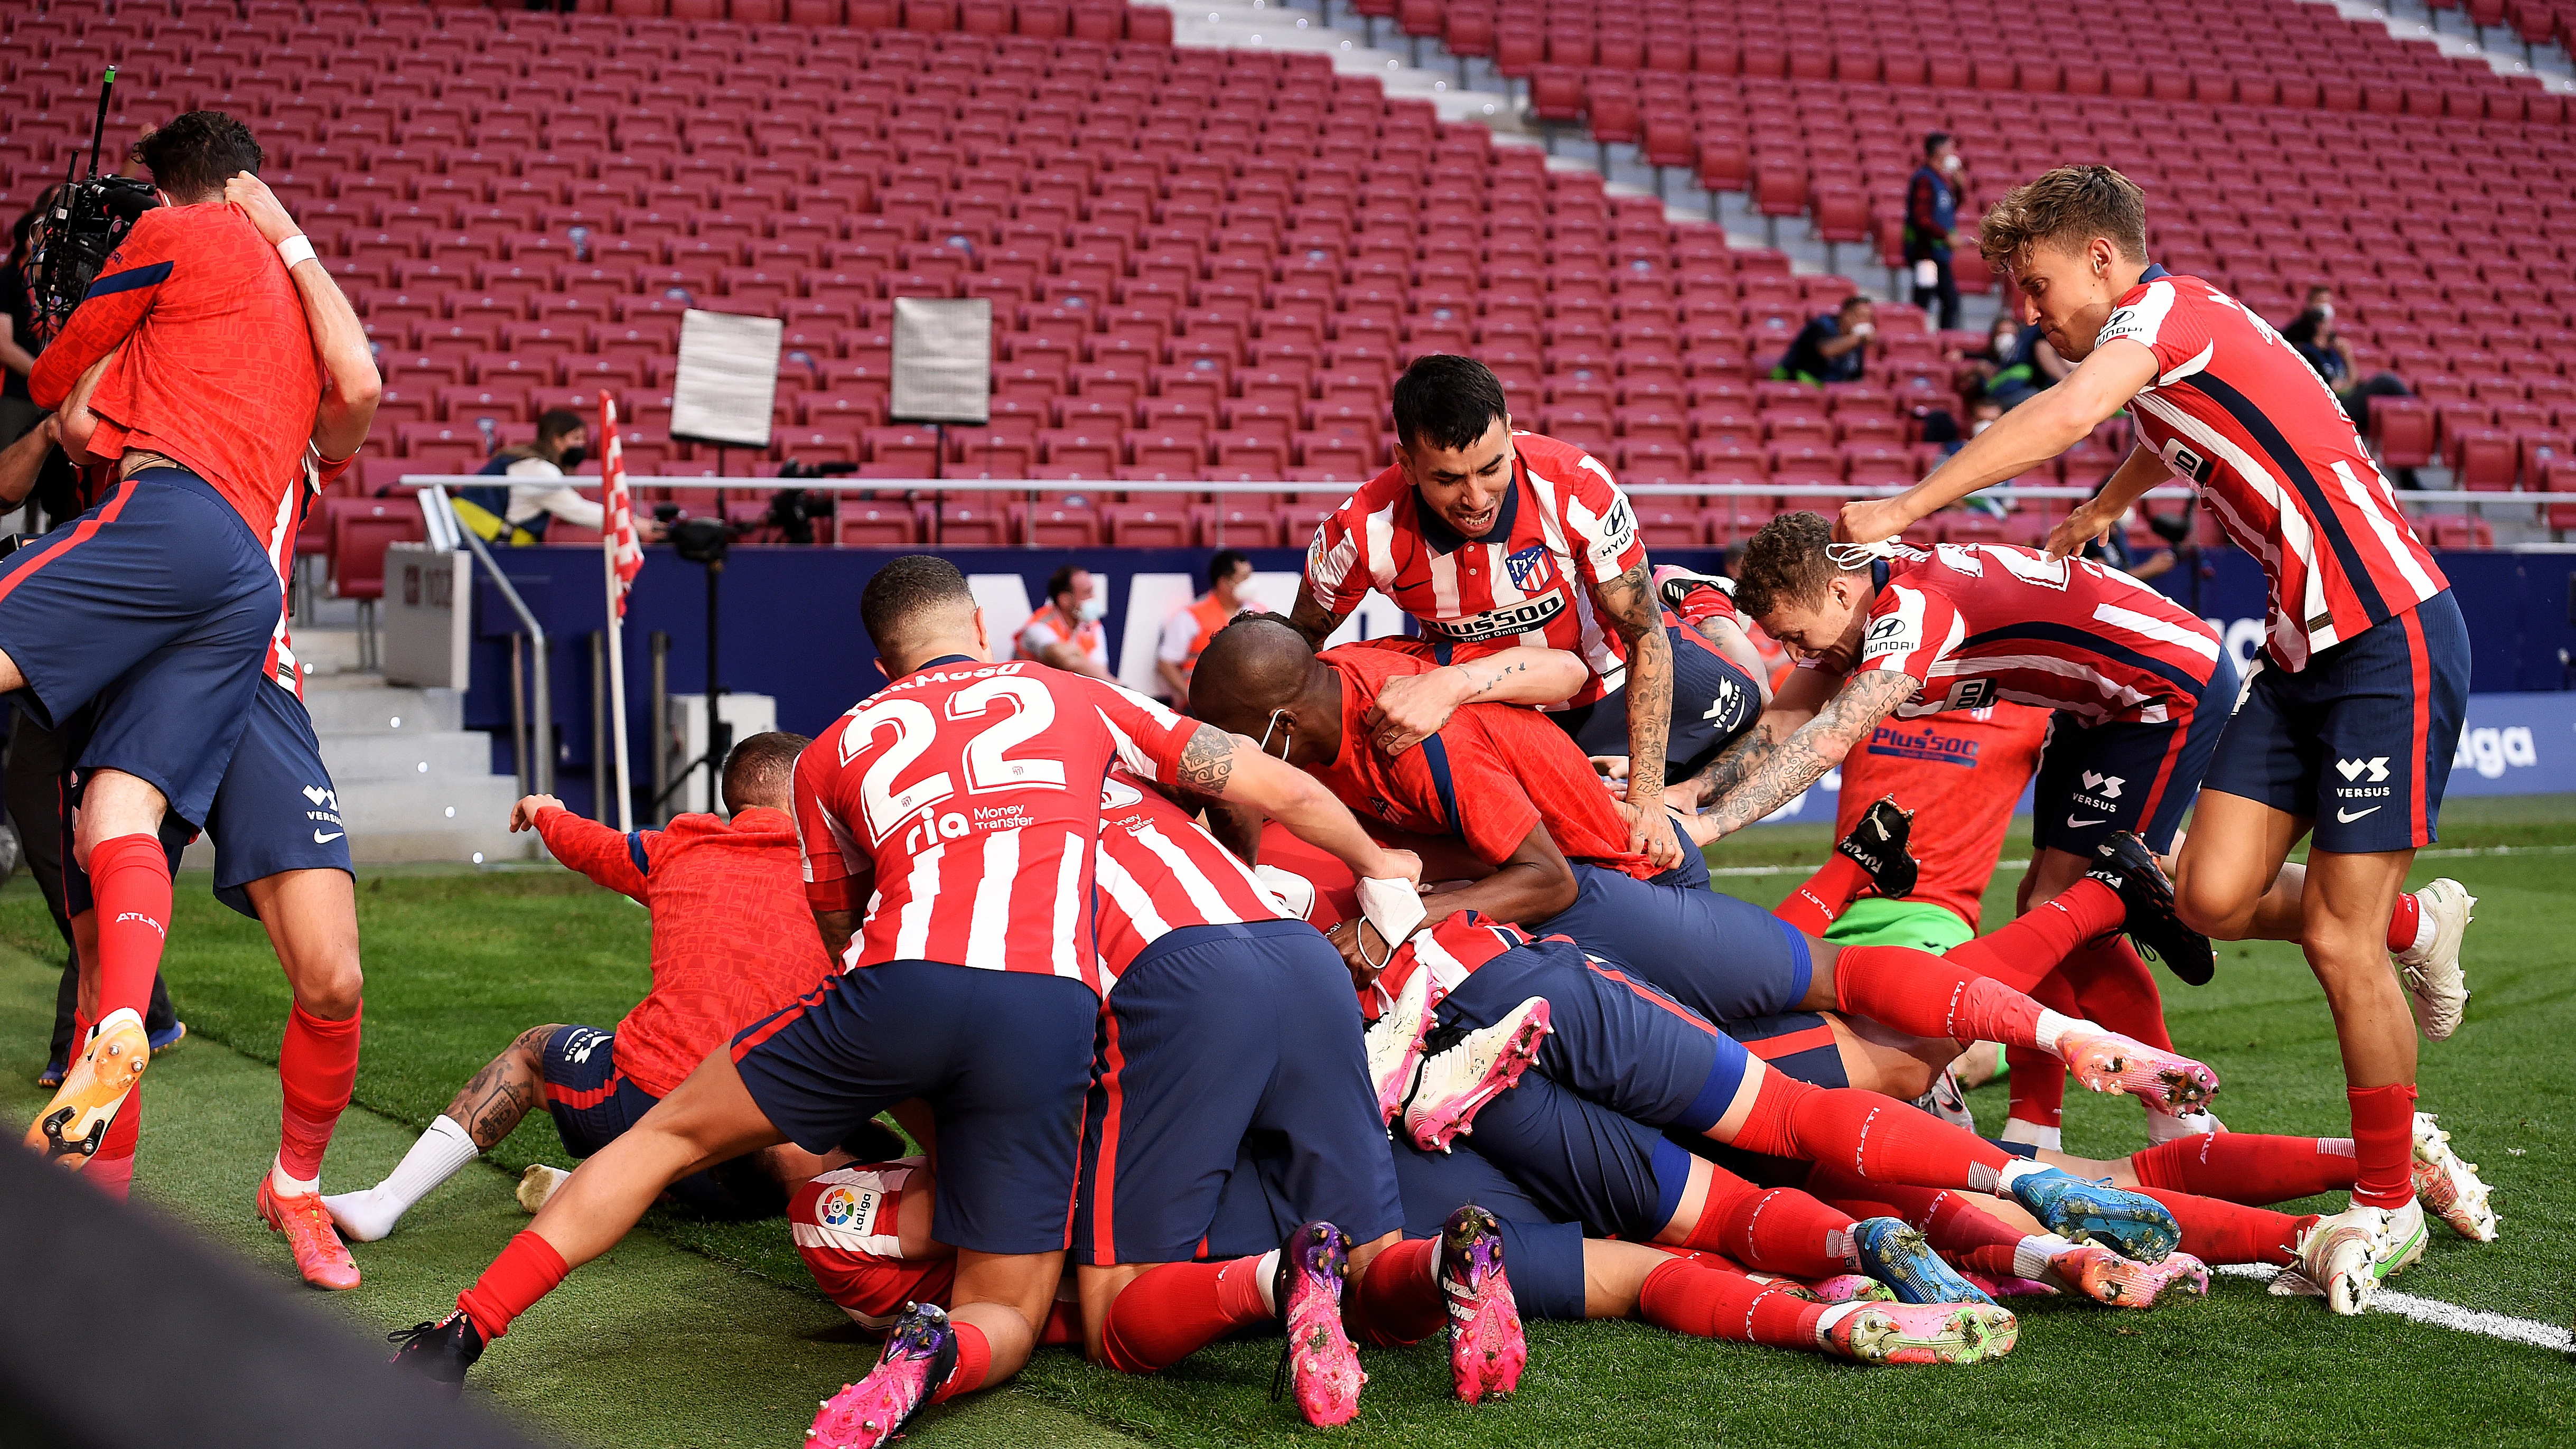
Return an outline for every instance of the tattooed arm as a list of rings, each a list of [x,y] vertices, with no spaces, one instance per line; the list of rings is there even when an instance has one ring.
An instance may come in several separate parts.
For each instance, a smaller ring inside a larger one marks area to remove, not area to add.
[[[1610,582],[1593,586],[1597,605],[1625,642],[1627,659],[1625,693],[1629,740],[1630,777],[1624,808],[1631,832],[1629,850],[1650,855],[1669,849],[1669,828],[1663,802],[1673,693],[1673,660],[1647,563],[1643,559]]]
[[[1226,806],[1249,807],[1276,820],[1301,839],[1337,857],[1363,878],[1418,880],[1421,862],[1409,852],[1390,850],[1369,837],[1345,805],[1311,775],[1259,750],[1252,741],[1201,723],[1182,751],[1175,783],[1184,791]]]
[[[1320,651],[1324,647],[1326,639],[1339,628],[1349,611],[1334,612],[1316,597],[1311,581],[1301,579],[1298,594],[1287,622],[1306,638],[1311,646]]]
[[[1557,649],[1522,646],[1502,649],[1482,657],[1418,674],[1388,679],[1363,720],[1373,744],[1388,756],[1398,755],[1444,727],[1457,708],[1468,703],[1551,704],[1566,700],[1581,689],[1591,673],[1579,656]]]
[[[1772,813],[1824,775],[1916,690],[1914,677],[1895,669],[1870,669],[1852,676],[1823,708],[1780,743],[1749,754],[1732,770],[1733,780],[1713,806],[1688,822],[1689,833],[1704,846]]]

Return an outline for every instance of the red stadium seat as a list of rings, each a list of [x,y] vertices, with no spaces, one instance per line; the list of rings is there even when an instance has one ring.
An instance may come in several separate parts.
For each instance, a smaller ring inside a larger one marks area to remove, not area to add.
[[[835,541],[842,547],[895,548],[916,546],[921,540],[922,525],[918,507],[914,504],[843,498],[839,501],[835,526]]]
[[[1199,520],[1194,509],[1178,498],[1104,505],[1099,511],[1110,547],[1188,548],[1197,546]]]

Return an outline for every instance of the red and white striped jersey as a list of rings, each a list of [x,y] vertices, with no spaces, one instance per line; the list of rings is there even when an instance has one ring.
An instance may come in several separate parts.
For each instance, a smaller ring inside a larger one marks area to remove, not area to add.
[[[1102,782],[1113,762],[1153,780],[1171,780],[1196,724],[1115,685],[1021,661],[993,664],[950,655],[897,680],[829,726],[800,756],[794,776],[794,803],[809,902],[821,910],[857,910],[859,888],[873,882],[843,964],[851,969],[906,958],[1070,977],[1102,990],[1092,910]]]
[[[2098,341],[2135,341],[2153,352],[2158,376],[2130,404],[2143,446],[2158,451],[2175,476],[2192,482],[2231,538],[2263,563],[2272,593],[2267,649],[2279,666],[2296,672],[2316,653],[2408,611],[2448,586],[2329,387],[2265,321],[2204,280],[2156,271],[2120,299]]]
[[[291,597],[286,584],[292,573],[295,544],[308,511],[354,464],[355,456],[337,461],[324,460],[308,447],[306,486],[292,491],[286,520],[268,547],[268,557],[279,573],[281,585],[281,611],[263,666],[263,674],[276,685],[301,698],[301,670],[293,653],[290,629]]]
[[[1097,942],[1104,983],[1111,988],[1141,952],[1171,931],[1193,926],[1238,924],[1287,918],[1237,857],[1223,848],[1186,810],[1115,769],[1103,784],[1097,877]]]
[[[1896,711],[1900,718],[1983,707],[2000,700],[2069,712],[2091,724],[2111,720],[2156,723],[2187,717],[2212,676],[2222,643],[2205,622],[2130,576],[2081,558],[2055,558],[2021,546],[1941,544],[1931,551],[1899,545],[1894,559],[1885,561],[1855,670],[1897,669],[1918,681],[1917,693]]]
[[[1593,703],[1625,682],[1624,640],[1599,616],[1591,591],[1645,560],[1632,509],[1605,466],[1575,446],[1532,433],[1514,433],[1514,485],[1505,495],[1494,527],[1483,540],[1465,540],[1422,502],[1397,466],[1365,483],[1319,526],[1309,550],[1305,577],[1316,599],[1334,613],[1348,613],[1374,588],[1419,620],[1427,637],[1446,642],[1544,645],[1578,654],[1594,675],[1584,690],[1554,709]]]

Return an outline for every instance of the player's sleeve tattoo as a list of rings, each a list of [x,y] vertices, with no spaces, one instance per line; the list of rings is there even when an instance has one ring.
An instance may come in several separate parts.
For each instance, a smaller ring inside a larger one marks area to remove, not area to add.
[[[1184,748],[1176,783],[1186,790],[1202,796],[1222,797],[1234,768],[1232,735],[1211,725],[1199,724]]]
[[[1632,801],[1659,801],[1664,787],[1673,687],[1673,664],[1646,562],[1642,560],[1599,588],[1595,595],[1627,646],[1627,712],[1630,752],[1630,786],[1627,798]]]
[[[1703,780],[1734,764],[1716,801],[1703,815],[1710,833],[1721,837],[1765,817],[1790,801],[1844,758],[1850,748],[1915,691],[1917,681],[1900,670],[1874,669],[1855,674],[1808,722],[1776,746],[1765,744],[1746,751],[1740,760],[1733,746],[1716,762]]]
[[[1316,598],[1311,583],[1302,582],[1287,622],[1307,639],[1310,645],[1320,650],[1326,640],[1341,624],[1346,615],[1333,612]]]

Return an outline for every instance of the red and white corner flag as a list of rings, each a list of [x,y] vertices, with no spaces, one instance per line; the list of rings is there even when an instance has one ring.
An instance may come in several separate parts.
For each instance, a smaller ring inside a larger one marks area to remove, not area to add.
[[[631,494],[627,484],[613,393],[603,388],[601,402],[603,501],[606,517],[604,544],[610,576],[610,599],[616,613],[622,618],[628,593],[640,571],[643,560],[633,518]]]
[[[632,832],[632,796],[623,670],[622,625],[628,594],[643,564],[625,471],[613,392],[602,388],[600,428],[601,439],[606,648],[616,822],[619,830]]]

